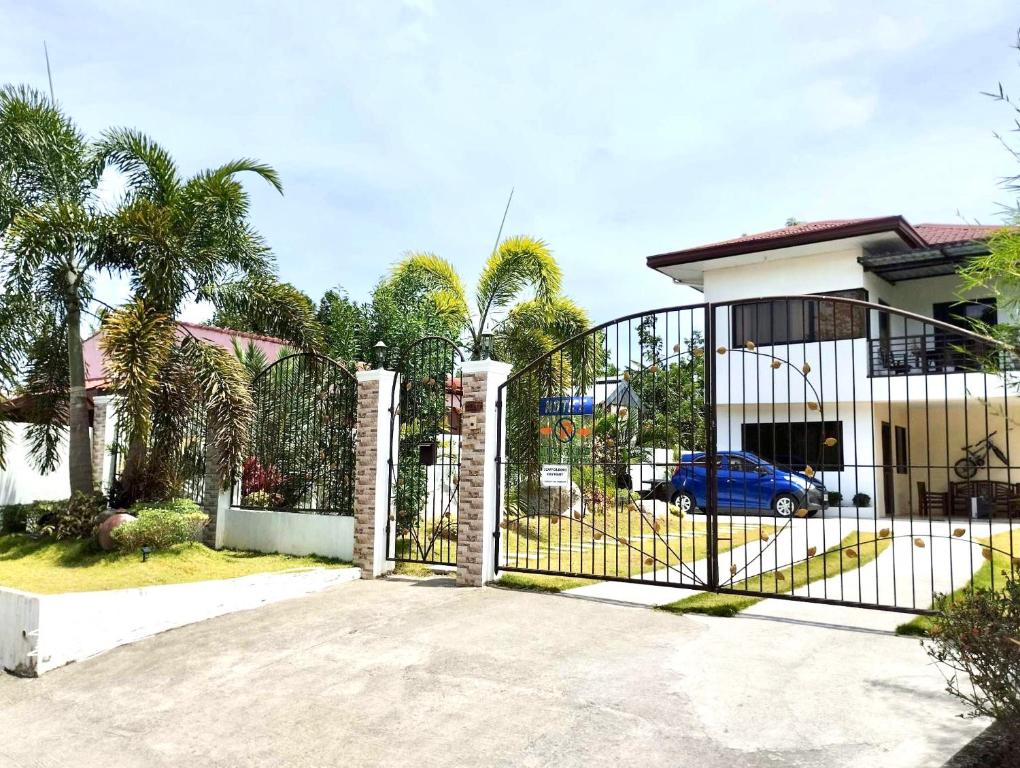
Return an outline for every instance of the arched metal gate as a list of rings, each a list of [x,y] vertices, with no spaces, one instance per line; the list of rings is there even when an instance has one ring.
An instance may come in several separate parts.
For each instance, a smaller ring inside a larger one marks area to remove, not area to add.
[[[496,554],[497,569],[637,582],[914,612],[929,610],[933,594],[1001,583],[1020,567],[1020,390],[1016,352],[959,326],[852,298],[822,295],[776,297],[652,310],[611,321],[578,336],[513,375],[500,390],[501,443]]]
[[[250,450],[244,464],[234,503],[243,508],[264,509],[322,514],[354,515],[357,378],[341,364],[329,358],[309,353],[300,353],[283,357],[265,368],[252,382],[255,409]]]
[[[418,340],[405,351],[397,366],[398,376],[394,381],[390,458],[389,521],[387,528],[387,551],[394,561],[447,566],[456,565],[458,492],[460,472],[461,438],[460,418],[462,394],[460,372],[463,357],[458,344],[446,338],[433,336]]]

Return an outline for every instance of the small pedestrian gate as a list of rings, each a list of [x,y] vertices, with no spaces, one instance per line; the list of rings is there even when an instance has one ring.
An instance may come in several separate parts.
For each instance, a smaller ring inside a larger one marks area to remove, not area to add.
[[[390,454],[389,521],[387,528],[387,552],[394,561],[444,566],[456,565],[458,492],[460,475],[461,433],[460,422],[462,395],[460,372],[463,357],[458,344],[446,338],[431,335],[408,346],[397,365],[398,376],[394,381]]]
[[[499,390],[500,445],[495,552],[497,570],[616,580],[914,612],[930,610],[934,593],[949,593],[983,581],[995,588],[1020,568],[1020,392],[1016,352],[962,327],[860,300],[856,291],[836,295],[784,296],[653,310],[610,321],[570,340],[514,374]]]

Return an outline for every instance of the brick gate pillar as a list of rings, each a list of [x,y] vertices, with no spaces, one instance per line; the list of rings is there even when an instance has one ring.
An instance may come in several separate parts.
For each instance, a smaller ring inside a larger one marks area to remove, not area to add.
[[[391,410],[396,372],[377,369],[358,372],[357,437],[355,487],[354,564],[362,569],[362,578],[376,578],[393,567],[387,566],[386,529],[389,512],[388,505],[390,448],[393,425]]]
[[[482,586],[494,578],[494,541],[496,505],[496,477],[501,468],[496,466],[497,430],[497,389],[510,376],[510,364],[489,360],[464,362],[462,369],[463,400],[461,430],[461,461],[458,496],[457,586]]]

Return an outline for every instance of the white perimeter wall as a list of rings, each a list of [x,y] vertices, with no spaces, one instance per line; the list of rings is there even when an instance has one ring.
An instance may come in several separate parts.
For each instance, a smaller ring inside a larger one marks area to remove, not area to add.
[[[244,510],[230,507],[223,515],[224,530],[221,545],[229,549],[298,555],[316,555],[349,561],[353,559],[354,545],[354,516],[321,515],[265,510]]]
[[[21,675],[34,676],[71,662],[85,659],[112,648],[174,628],[213,617],[319,591],[335,584],[361,578],[358,568],[313,568],[280,573],[261,574],[232,579],[108,591],[39,595],[0,588],[0,667]]]
[[[60,463],[53,472],[43,475],[36,470],[29,459],[29,445],[26,435],[27,424],[9,423],[12,439],[7,442],[6,453],[6,470],[0,470],[0,505],[26,503],[38,500],[54,500],[65,499],[70,496],[67,462],[68,453],[66,439],[60,446]]]

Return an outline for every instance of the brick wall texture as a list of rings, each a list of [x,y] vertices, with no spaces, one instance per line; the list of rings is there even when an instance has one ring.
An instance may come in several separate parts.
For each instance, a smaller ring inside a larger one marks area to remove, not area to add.
[[[457,586],[483,586],[482,573],[482,548],[493,544],[483,541],[483,526],[485,450],[485,417],[490,405],[486,402],[480,411],[471,413],[465,408],[462,415],[461,432],[461,463],[458,495]],[[488,375],[484,373],[465,373],[462,378],[464,404],[484,400]]]
[[[207,444],[202,507],[209,517],[209,521],[203,533],[203,542],[210,547],[214,547],[217,523],[219,495],[222,487],[222,482],[218,468],[218,456],[210,434],[207,434]]]
[[[362,569],[362,578],[372,578],[375,536],[385,536],[385,530],[376,531],[376,512],[375,507],[376,495],[377,463],[387,457],[377,456],[380,390],[380,381],[358,381],[357,428],[358,443],[356,449],[355,486],[354,564]]]

